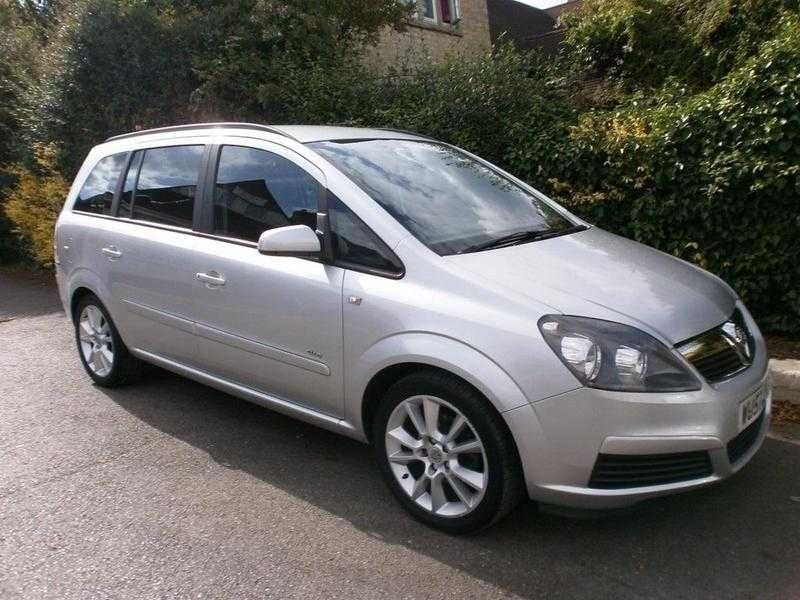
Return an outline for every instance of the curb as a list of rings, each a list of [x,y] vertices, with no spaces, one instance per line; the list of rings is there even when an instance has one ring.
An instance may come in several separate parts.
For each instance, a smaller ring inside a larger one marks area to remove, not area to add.
[[[800,405],[800,360],[784,359],[770,359],[769,364],[773,382],[773,399],[787,401],[791,403]]]

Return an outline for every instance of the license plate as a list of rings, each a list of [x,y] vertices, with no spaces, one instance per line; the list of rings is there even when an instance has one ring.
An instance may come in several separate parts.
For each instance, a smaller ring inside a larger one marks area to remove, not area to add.
[[[758,419],[764,407],[766,392],[766,388],[762,388],[741,402],[739,406],[739,426],[740,430],[744,429]]]

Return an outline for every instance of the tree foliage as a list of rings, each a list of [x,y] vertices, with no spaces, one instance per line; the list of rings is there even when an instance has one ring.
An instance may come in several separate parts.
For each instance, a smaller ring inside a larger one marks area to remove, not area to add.
[[[683,88],[668,87],[654,93],[634,95],[613,110],[594,110],[584,113],[571,130],[565,148],[574,169],[571,176],[551,180],[555,196],[595,222],[708,268],[732,284],[769,329],[800,332],[800,251],[792,239],[800,229],[800,82],[800,19],[793,14],[778,21],[774,35],[712,87],[692,95]]]
[[[797,0],[586,0],[582,9],[566,17],[568,32],[559,58],[545,58],[501,46],[490,54],[394,68],[380,74],[370,71],[359,54],[383,27],[402,27],[408,4],[401,0],[233,0],[58,0],[45,20],[30,16],[21,4],[1,14],[22,44],[0,46],[6,64],[0,64],[0,98],[17,98],[0,106],[0,128],[19,132],[30,157],[35,140],[57,150],[57,169],[18,155],[12,173],[19,184],[7,197],[11,207],[34,201],[40,218],[27,221],[19,207],[7,211],[45,263],[47,222],[60,202],[59,171],[69,180],[91,144],[120,131],[187,121],[241,119],[268,122],[332,123],[390,127],[419,131],[458,144],[523,177],[592,222],[691,261],[725,278],[743,297],[764,326],[771,330],[800,334],[800,254],[793,237],[800,228],[800,22]],[[48,191],[35,202],[31,191],[38,186]]]
[[[53,262],[53,231],[56,219],[71,185],[55,167],[56,151],[51,147],[37,147],[34,152],[34,168],[16,164],[7,168],[7,174],[16,180],[14,185],[6,189],[3,195],[5,211],[16,227],[14,233],[23,239],[28,250],[37,263],[43,266],[51,266]]]

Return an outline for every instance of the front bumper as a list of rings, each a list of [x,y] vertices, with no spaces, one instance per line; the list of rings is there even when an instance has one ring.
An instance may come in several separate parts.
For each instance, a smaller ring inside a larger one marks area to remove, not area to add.
[[[766,350],[760,347],[761,359],[737,376],[714,385],[704,384],[702,391],[660,394],[623,393],[581,388],[503,413],[516,441],[522,462],[529,496],[544,503],[581,508],[611,508],[629,505],[645,499],[701,487],[726,478],[741,469],[758,450],[768,430],[771,411],[771,383],[767,369]],[[668,483],[605,489],[589,482],[600,454],[626,457],[663,456],[689,452],[708,453],[710,468],[701,476]],[[765,389],[764,413],[757,425],[752,427],[744,450],[732,455],[727,445],[740,434],[739,419],[739,403],[760,389]]]

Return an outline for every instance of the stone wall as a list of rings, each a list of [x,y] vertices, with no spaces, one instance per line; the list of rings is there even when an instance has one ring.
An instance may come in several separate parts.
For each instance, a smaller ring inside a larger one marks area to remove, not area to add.
[[[411,18],[404,32],[400,32],[388,28],[381,34],[378,44],[366,52],[365,61],[381,71],[391,66],[400,69],[425,61],[438,62],[450,55],[482,53],[489,50],[491,45],[486,0],[460,0],[461,20],[455,25],[425,22],[421,17]],[[422,0],[419,0],[421,10]]]

